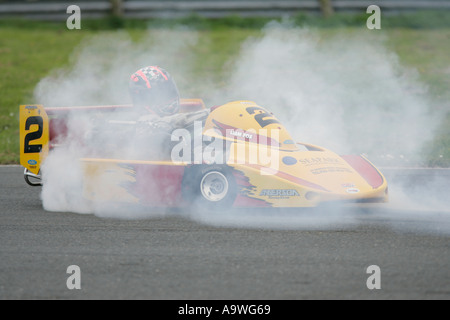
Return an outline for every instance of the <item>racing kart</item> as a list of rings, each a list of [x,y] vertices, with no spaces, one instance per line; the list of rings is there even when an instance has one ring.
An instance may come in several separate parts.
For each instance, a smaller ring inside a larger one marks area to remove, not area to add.
[[[387,181],[379,170],[362,155],[340,155],[318,146],[295,141],[281,122],[269,111],[252,101],[235,101],[207,109],[201,99],[182,99],[179,116],[202,114],[202,118],[186,123],[171,134],[167,144],[169,152],[157,152],[148,157],[143,153],[126,156],[110,149],[122,151],[123,141],[115,145],[103,144],[104,148],[85,148],[83,153],[77,155],[83,171],[82,196],[90,201],[134,203],[157,207],[175,207],[196,206],[204,208],[249,207],[311,207],[330,202],[388,202],[388,190]],[[20,109],[20,158],[26,182],[31,185],[42,185],[41,177],[47,173],[41,168],[47,157],[74,137],[70,130],[74,115],[87,114],[92,118],[102,119],[106,114],[126,114],[132,110],[132,106],[108,106],[45,108],[41,105],[22,105]],[[136,127],[136,121],[109,121],[111,130],[107,136],[115,136],[114,141],[120,141],[121,131],[125,123],[129,126]],[[96,133],[86,138],[85,129],[78,137],[82,145],[89,145]],[[152,149],[141,144],[139,149]]]

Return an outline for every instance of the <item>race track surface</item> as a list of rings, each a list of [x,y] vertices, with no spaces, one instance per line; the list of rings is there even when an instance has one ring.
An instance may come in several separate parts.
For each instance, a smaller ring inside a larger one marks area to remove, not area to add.
[[[90,214],[44,212],[40,198],[40,188],[31,188],[24,183],[21,167],[0,167],[0,299],[273,299],[450,299],[450,221],[446,216],[447,212],[433,212],[433,217],[441,217],[438,222],[429,222],[424,211],[417,219],[403,210],[386,209],[381,205],[351,209],[354,226],[301,228],[299,223],[291,228],[284,221],[284,227],[270,228],[270,221],[259,227],[248,222],[238,226],[231,223],[209,223],[190,218],[186,215],[130,220],[103,218]],[[81,271],[81,290],[69,290],[65,284],[69,276],[66,272],[69,265],[78,265]],[[369,276],[365,271],[372,264],[381,268],[381,290],[369,290],[365,284]],[[313,212],[318,215],[328,209],[324,208]],[[254,219],[262,219],[258,213]]]

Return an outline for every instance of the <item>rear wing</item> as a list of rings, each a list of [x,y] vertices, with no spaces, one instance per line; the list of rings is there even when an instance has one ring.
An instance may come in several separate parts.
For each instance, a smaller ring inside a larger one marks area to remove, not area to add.
[[[47,155],[49,148],[49,120],[46,111],[42,105],[21,105],[20,108],[20,164],[25,168],[25,172],[30,176],[38,178],[41,164]]]
[[[71,121],[67,118],[67,114],[75,112],[111,112],[117,110],[132,110],[132,105],[114,105],[92,106],[64,107],[44,108],[43,105],[20,105],[20,163],[25,169],[24,175],[27,183],[33,186],[40,185],[40,174],[41,166],[51,148],[51,143],[55,141],[57,137],[66,133],[67,129],[67,121]],[[205,105],[202,99],[180,99],[180,113],[184,113],[193,112],[205,109]]]
[[[66,114],[69,112],[113,112],[118,110],[127,111],[127,110],[132,111],[133,105],[101,105],[99,106],[83,106],[61,107],[57,107],[45,108],[46,113],[51,117]],[[180,109],[179,113],[185,113],[198,111],[206,108],[204,103],[202,99],[180,99]]]

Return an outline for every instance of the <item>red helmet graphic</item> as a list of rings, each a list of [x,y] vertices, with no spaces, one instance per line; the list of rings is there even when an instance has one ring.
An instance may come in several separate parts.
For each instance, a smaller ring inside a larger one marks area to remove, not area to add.
[[[133,105],[138,108],[144,108],[157,114],[162,117],[172,115],[178,112],[180,103],[179,93],[177,87],[170,74],[165,70],[157,66],[150,66],[140,69],[131,75],[129,86],[131,96],[133,101]]]

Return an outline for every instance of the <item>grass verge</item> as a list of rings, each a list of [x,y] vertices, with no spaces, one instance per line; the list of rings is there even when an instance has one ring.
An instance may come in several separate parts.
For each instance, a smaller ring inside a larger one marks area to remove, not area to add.
[[[215,74],[215,85],[219,86],[224,63],[239,49],[241,43],[250,36],[258,36],[262,27],[270,20],[265,18],[244,18],[233,16],[221,19],[208,19],[193,15],[182,19],[170,20],[141,20],[110,18],[83,21],[82,30],[72,31],[67,30],[64,22],[45,22],[8,19],[0,20],[0,164],[16,164],[19,160],[18,105],[32,103],[33,91],[37,83],[54,69],[70,65],[70,58],[75,49],[84,38],[121,29],[130,34],[133,39],[139,39],[147,30],[171,28],[178,25],[183,25],[201,32],[202,40],[209,44],[197,52],[200,77],[202,73]],[[388,36],[387,45],[399,55],[402,63],[418,70],[422,81],[428,85],[433,96],[442,102],[441,106],[447,111],[447,116],[432,142],[425,149],[428,156],[428,166],[450,166],[450,105],[450,92],[450,15],[445,12],[420,12],[415,14],[392,16],[383,18],[383,30]],[[292,18],[293,24],[318,28],[325,37],[339,30],[365,27],[366,15],[339,14],[330,19],[325,19],[315,16],[302,14]],[[200,92],[188,92],[196,95]]]

